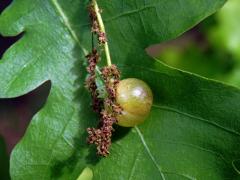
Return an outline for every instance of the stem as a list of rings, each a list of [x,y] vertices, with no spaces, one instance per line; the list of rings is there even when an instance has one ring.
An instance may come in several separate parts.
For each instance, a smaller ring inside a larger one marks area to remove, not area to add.
[[[99,74],[103,74],[102,73],[99,68],[100,67],[96,66],[96,70]]]
[[[100,12],[100,10],[96,1],[97,0],[92,0],[92,2],[94,7],[95,13],[96,11],[97,18],[101,32],[105,33],[106,36],[106,33],[104,25]],[[110,66],[112,65],[111,60],[111,58],[109,49],[108,42],[105,42],[104,44],[104,48],[106,56],[107,61],[107,65]]]

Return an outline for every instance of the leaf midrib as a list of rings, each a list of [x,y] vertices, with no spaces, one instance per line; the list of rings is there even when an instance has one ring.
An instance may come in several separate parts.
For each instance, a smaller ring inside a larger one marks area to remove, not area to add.
[[[138,135],[140,139],[142,144],[150,158],[154,165],[158,170],[160,174],[162,179],[165,180],[166,180],[165,175],[164,177],[164,173],[167,174],[173,174],[184,177],[191,180],[195,180],[195,178],[191,177],[190,176],[178,173],[172,172],[167,171],[163,170],[162,169],[158,164],[156,160],[151,152],[150,148],[148,146],[142,133],[138,127],[136,126],[134,127],[137,132]],[[135,163],[134,164],[135,166]],[[131,173],[132,175],[132,172]]]
[[[70,22],[69,21],[62,8],[58,2],[57,0],[51,0],[52,4],[54,7],[56,11],[60,16],[63,19],[61,20],[60,20],[65,27],[67,28],[70,33],[70,34],[74,41],[75,41],[82,51],[84,55],[87,55],[87,50],[82,46],[78,37],[76,33],[72,27]]]
[[[134,127],[137,132],[138,136],[139,136],[142,143],[144,147],[147,152],[147,153],[154,164],[158,170],[160,174],[162,179],[165,180],[165,177],[162,171],[162,168],[159,166],[151,152],[145,140],[143,135],[140,130],[136,125],[135,127]]]

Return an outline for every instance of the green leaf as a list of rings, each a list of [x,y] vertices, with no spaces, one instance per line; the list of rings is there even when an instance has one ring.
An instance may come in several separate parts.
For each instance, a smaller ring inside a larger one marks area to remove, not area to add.
[[[77,179],[78,180],[92,180],[93,176],[93,174],[92,170],[88,167],[86,167],[82,172],[80,175]]]
[[[144,49],[151,44],[174,38],[196,24],[207,16],[213,13],[224,4],[225,0],[174,0],[124,1],[114,0],[110,1],[98,0],[100,6],[104,11],[104,18],[113,61],[121,68],[124,77],[134,77],[142,79],[150,85],[154,93],[154,104],[148,121],[141,126],[131,129],[117,128],[113,140],[111,155],[107,158],[101,159],[95,155],[95,150],[86,145],[86,127],[97,125],[97,118],[90,108],[90,97],[84,86],[84,80],[86,76],[84,52],[91,48],[91,38],[88,15],[86,11],[87,1],[41,0],[17,0],[0,15],[0,32],[4,35],[15,35],[24,31],[24,36],[7,51],[0,62],[0,97],[15,97],[26,93],[35,88],[47,80],[51,80],[51,90],[45,106],[34,117],[23,138],[12,152],[10,168],[12,179],[77,179],[86,166],[90,167],[93,172],[93,179],[225,179],[233,179],[239,177],[237,163],[240,156],[239,149],[240,141],[240,114],[239,110],[240,90],[223,84],[205,79],[168,67],[146,55]]]

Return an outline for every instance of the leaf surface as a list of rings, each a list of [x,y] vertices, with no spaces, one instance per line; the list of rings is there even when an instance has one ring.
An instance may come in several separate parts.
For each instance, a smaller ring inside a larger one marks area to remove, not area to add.
[[[104,11],[103,16],[107,31],[113,62],[117,64],[122,71],[123,77],[135,77],[146,81],[152,89],[154,94],[154,105],[147,122],[140,126],[132,129],[117,128],[113,140],[110,157],[103,159],[96,157],[95,150],[86,145],[86,128],[97,124],[97,118],[90,108],[91,101],[88,93],[84,87],[84,81],[86,77],[84,52],[91,48],[91,38],[89,21],[86,9],[88,1],[40,0],[16,0],[0,15],[0,30],[1,34],[10,36],[25,32],[24,36],[7,51],[0,62],[0,98],[19,96],[28,92],[49,79],[51,83],[51,90],[44,108],[35,115],[24,137],[15,148],[11,156],[11,179],[76,179],[86,166],[93,169],[93,179],[148,179],[152,177],[156,179],[233,179],[238,177],[237,163],[240,156],[238,149],[240,142],[240,114],[239,110],[240,93],[238,89],[168,67],[158,61],[154,60],[145,53],[144,49],[151,44],[175,38],[221,7],[225,0],[167,0],[131,1],[115,0],[109,1],[97,0]]]

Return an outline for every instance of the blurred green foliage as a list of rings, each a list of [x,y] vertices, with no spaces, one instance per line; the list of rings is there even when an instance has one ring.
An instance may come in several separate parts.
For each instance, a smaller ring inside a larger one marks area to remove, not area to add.
[[[240,61],[240,25],[239,21],[240,13],[240,1],[238,0],[229,0],[225,5],[222,10],[218,12],[215,16],[217,23],[217,25],[210,28],[208,34],[207,33],[208,38],[212,45],[218,49],[221,49],[230,52],[234,57]]]
[[[200,24],[194,29],[187,33],[179,39],[177,39],[175,43],[168,43],[164,45],[161,49],[157,58],[163,61],[169,65],[180,69],[198,74],[205,77],[222,81],[232,85],[240,87],[240,25],[239,21],[240,13],[240,0],[229,0],[221,10],[215,14],[211,16]]]

